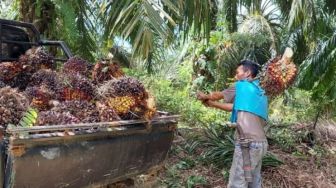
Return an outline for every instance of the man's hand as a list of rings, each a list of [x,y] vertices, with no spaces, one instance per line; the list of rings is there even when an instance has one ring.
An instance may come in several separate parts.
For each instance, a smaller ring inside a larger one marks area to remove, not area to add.
[[[196,95],[196,96],[198,100],[202,100],[203,102],[209,99],[208,97],[209,96],[204,93],[200,91],[198,91]]]
[[[209,105],[210,100],[202,100],[202,104],[208,107],[212,107]]]

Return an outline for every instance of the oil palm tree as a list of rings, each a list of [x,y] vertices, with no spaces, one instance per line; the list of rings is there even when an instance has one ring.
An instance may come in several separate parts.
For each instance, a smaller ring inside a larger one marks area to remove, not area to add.
[[[95,39],[96,31],[93,27],[94,25],[93,20],[95,20],[95,15],[93,12],[96,8],[93,1],[87,0],[72,1],[60,0],[17,0],[12,2],[12,6],[18,7],[18,15],[16,19],[22,21],[33,23],[45,38],[66,41],[74,52],[76,54],[90,60],[94,60],[93,53],[96,49],[96,41]]]
[[[179,0],[175,1],[171,0],[128,0],[120,1],[114,0],[112,1],[106,1],[101,3],[101,8],[103,11],[103,16],[105,28],[105,37],[110,39],[116,36],[120,36],[131,43],[133,51],[133,55],[142,59],[148,62],[148,66],[149,68],[158,55],[159,57],[157,49],[164,47],[168,47],[176,38],[181,32],[184,37],[191,33],[208,38],[210,33],[211,23],[210,14],[213,7],[213,1],[195,0]]]

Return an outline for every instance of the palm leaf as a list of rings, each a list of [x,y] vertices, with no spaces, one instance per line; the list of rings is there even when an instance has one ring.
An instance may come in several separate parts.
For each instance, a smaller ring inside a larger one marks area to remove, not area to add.
[[[20,121],[19,120],[19,125],[23,127],[31,127],[35,124],[37,120],[38,114],[37,110],[36,110],[33,108],[28,108],[28,109],[24,114]]]
[[[335,47],[336,43],[336,32],[335,32],[330,39],[326,40],[326,41],[321,43],[320,47],[317,48],[303,63],[300,68],[301,72],[298,79],[298,84],[301,88],[306,89],[311,89],[314,87],[314,83],[322,78],[323,79],[322,75],[327,72],[328,69],[332,69],[333,66],[335,66],[336,60],[336,51]]]

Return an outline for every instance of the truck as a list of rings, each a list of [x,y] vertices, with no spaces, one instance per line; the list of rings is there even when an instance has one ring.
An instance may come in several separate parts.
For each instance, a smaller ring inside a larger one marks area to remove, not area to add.
[[[102,187],[148,172],[161,166],[165,159],[172,144],[179,116],[169,114],[165,112],[158,112],[157,116],[150,121],[144,120],[128,120],[108,122],[88,123],[65,125],[26,127],[0,125],[0,186],[17,188],[28,187],[40,188],[51,187]],[[39,33],[33,24],[17,21],[0,19],[0,42],[1,46],[0,55],[0,62],[15,61],[31,47],[40,46],[50,46],[58,48],[62,51],[63,56],[54,59],[58,61],[65,61],[72,56],[71,51],[63,41],[54,41],[42,40]]]

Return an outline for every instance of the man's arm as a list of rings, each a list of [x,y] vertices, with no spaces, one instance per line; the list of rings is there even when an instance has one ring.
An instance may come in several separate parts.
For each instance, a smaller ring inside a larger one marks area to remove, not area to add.
[[[211,92],[211,93],[207,95],[202,92],[198,92],[197,94],[197,98],[200,100],[206,101],[207,100],[217,101],[218,100],[224,99],[224,95],[223,92]]]
[[[216,108],[226,111],[232,111],[233,107],[233,104],[231,103],[222,103],[214,101],[208,100],[210,101],[207,101],[205,102],[207,106]]]

